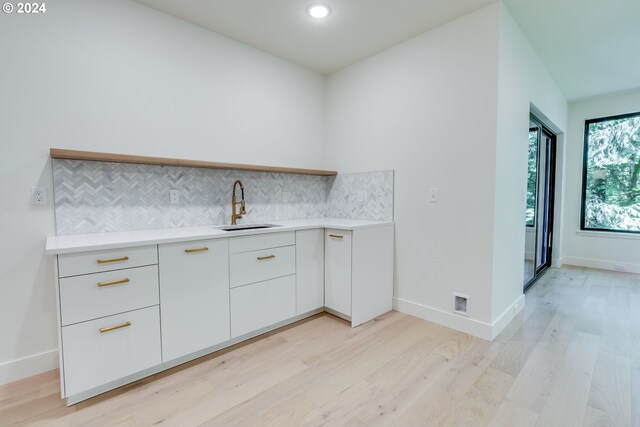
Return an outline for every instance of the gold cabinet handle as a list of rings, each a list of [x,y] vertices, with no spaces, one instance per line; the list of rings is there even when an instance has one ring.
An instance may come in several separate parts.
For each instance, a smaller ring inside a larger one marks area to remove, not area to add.
[[[129,259],[129,257],[128,256],[124,256],[124,257],[108,259],[98,259],[97,262],[99,264],[109,263],[113,262],[128,261]]]
[[[120,325],[109,327],[104,328],[100,328],[99,331],[100,333],[104,333],[120,329],[128,327],[129,327],[133,324],[129,321],[126,322]]]
[[[184,249],[185,253],[194,253],[207,251],[210,249],[207,247],[201,247],[203,248],[188,249]]]
[[[277,257],[274,255],[267,255],[269,256],[257,257],[257,260],[264,260],[271,259]]]
[[[130,282],[131,281],[127,278],[119,280],[108,282],[100,282],[97,284],[99,288],[100,287],[104,287],[109,286],[126,283]]]
[[[340,239],[342,239],[344,236],[343,235],[329,234],[329,237]]]

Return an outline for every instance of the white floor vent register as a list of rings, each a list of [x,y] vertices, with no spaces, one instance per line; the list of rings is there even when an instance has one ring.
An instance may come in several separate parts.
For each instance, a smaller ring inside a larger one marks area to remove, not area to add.
[[[469,296],[461,294],[455,293],[454,294],[454,312],[457,314],[467,315],[468,301]]]

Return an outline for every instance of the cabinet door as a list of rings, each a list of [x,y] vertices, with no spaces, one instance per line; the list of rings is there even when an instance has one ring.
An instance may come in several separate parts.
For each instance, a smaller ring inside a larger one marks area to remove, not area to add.
[[[63,327],[62,334],[64,368],[66,395],[72,396],[155,366],[161,364],[160,337],[160,320],[157,306],[146,308]]]
[[[350,231],[326,229],[325,232],[325,306],[330,309],[349,317],[351,316],[351,278],[352,236]]]
[[[228,239],[213,240],[159,245],[160,295],[163,361],[165,362],[206,348],[230,339],[229,296]]]
[[[295,316],[295,306],[296,302],[295,291],[295,275],[288,276],[238,287],[231,289],[231,315],[232,337],[236,338],[243,335],[275,324]]]
[[[313,229],[296,231],[296,314],[303,314],[324,306],[324,229]]]

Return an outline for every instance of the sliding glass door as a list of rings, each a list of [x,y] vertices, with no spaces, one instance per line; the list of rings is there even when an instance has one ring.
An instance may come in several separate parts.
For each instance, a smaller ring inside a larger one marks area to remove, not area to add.
[[[554,202],[555,175],[556,136],[541,123],[533,114],[530,119],[528,159],[527,199],[525,227],[526,232],[524,262],[524,286],[525,290],[534,283],[539,276],[551,265]]]

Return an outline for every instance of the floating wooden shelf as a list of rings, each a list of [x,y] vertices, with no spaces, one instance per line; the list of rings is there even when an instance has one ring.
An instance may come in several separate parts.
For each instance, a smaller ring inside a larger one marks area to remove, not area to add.
[[[276,173],[309,175],[324,176],[333,176],[338,175],[336,171],[310,169],[270,166],[227,163],[155,157],[122,154],[104,153],[52,148],[50,150],[51,159],[64,159],[105,162],[126,163],[166,166],[191,167],[197,168],[224,169]]]

